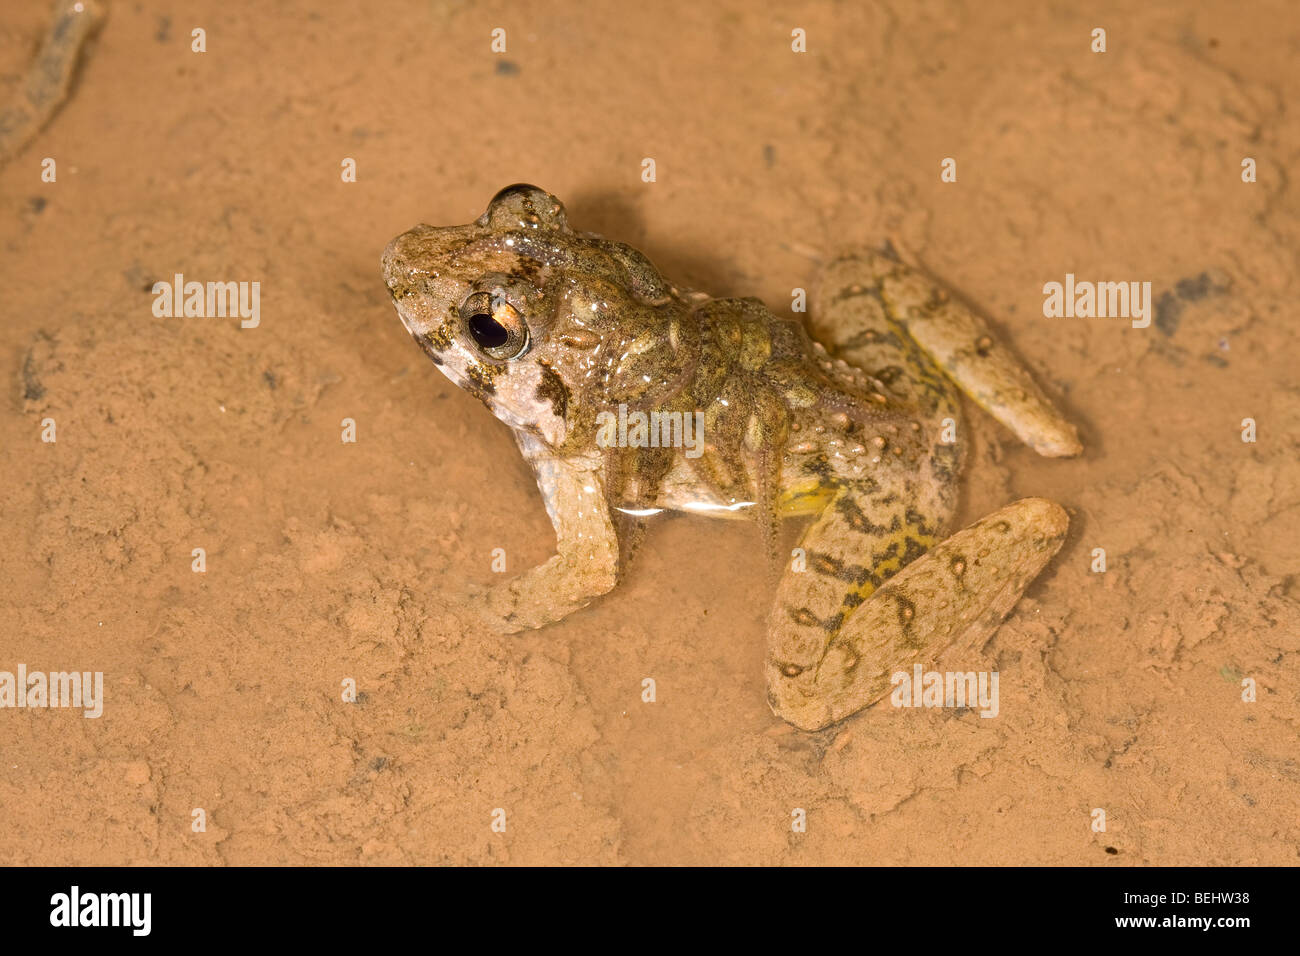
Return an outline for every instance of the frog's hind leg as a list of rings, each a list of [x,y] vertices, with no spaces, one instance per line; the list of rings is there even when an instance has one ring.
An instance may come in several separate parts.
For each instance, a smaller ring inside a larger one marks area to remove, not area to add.
[[[887,254],[864,252],[852,258],[871,278],[870,288],[887,320],[888,327],[915,341],[967,395],[1038,453],[1050,457],[1067,457],[1079,454],[1082,449],[1075,427],[1057,410],[1017,359],[995,341],[983,319],[924,275]]]
[[[897,408],[907,410],[915,418],[902,427],[916,431],[929,450],[918,458],[917,480],[908,492],[915,498],[922,487],[937,492],[933,502],[915,501],[914,505],[944,524],[955,508],[956,480],[961,471],[967,443],[949,438],[963,418],[956,387],[926,352],[887,314],[878,277],[883,257],[877,253],[863,252],[843,256],[822,269],[814,298],[814,313],[809,325],[816,340],[829,347],[830,354],[866,372]],[[899,448],[894,436],[883,432],[878,437]]]
[[[770,705],[775,713],[803,730],[818,730],[886,696],[894,672],[930,664],[950,645],[979,643],[986,640],[1061,546],[1069,523],[1063,508],[1045,499],[1027,498],[999,510],[932,547],[891,577],[886,572],[897,557],[892,546],[914,538],[904,522],[895,527],[865,518],[852,497],[841,492],[804,536],[808,567],[802,572],[789,568],[781,580],[770,624],[770,646],[766,665]],[[846,528],[872,557],[873,566],[853,565],[823,553],[824,545],[842,543]]]
[[[960,410],[951,384],[938,367],[890,316],[881,293],[882,264],[893,262],[880,254],[865,251],[842,256],[824,267],[819,275],[809,324],[813,337],[833,355],[869,374],[897,404],[913,408],[936,422],[947,416],[957,420]]]

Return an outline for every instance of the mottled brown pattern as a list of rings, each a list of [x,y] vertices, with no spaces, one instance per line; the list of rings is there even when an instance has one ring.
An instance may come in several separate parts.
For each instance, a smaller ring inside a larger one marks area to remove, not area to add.
[[[466,372],[470,380],[481,395],[490,396],[496,391],[495,380],[500,373],[496,367],[483,363],[472,363],[467,366]]]
[[[561,419],[566,418],[570,397],[570,393],[562,378],[548,366],[542,365],[541,370],[541,378],[535,392],[536,398],[549,403],[554,414]]]
[[[978,317],[889,253],[849,256],[827,267],[812,325],[831,350],[814,343],[800,323],[775,316],[756,298],[715,299],[671,287],[642,254],[620,243],[572,231],[560,201],[537,188],[517,184],[499,193],[476,223],[451,228],[417,227],[390,243],[383,267],[399,316],[449,377],[476,393],[515,433],[534,470],[558,537],[556,557],[490,592],[484,614],[505,632],[550,624],[613,587],[637,516],[665,508],[752,519],[758,526],[763,551],[779,565],[777,523],[788,514],[815,514],[800,543],[807,567],[792,561],[779,579],[769,626],[768,696],[780,716],[811,730],[870,704],[887,687],[890,668],[938,653],[974,622],[991,630],[1059,544],[1065,521],[1057,506],[1028,500],[1005,510],[1009,517],[961,531],[962,551],[946,553],[944,543],[965,446],[957,387],[978,383],[971,395],[1042,450],[1069,450],[1072,430],[989,339]],[[703,425],[691,452],[680,428],[681,447],[652,447],[646,439],[665,415]],[[428,315],[473,315],[473,321],[444,321],[431,330]]]

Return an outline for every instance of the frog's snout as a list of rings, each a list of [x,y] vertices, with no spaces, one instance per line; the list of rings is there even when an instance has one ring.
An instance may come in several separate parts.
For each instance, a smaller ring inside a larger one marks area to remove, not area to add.
[[[426,227],[419,226],[392,239],[385,248],[381,258],[381,270],[386,285],[392,297],[397,299],[409,294],[413,281],[412,266],[413,234]]]

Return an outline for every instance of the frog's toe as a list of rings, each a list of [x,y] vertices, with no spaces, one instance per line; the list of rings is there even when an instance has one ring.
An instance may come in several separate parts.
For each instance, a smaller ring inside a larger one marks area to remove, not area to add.
[[[528,629],[531,625],[519,619],[515,611],[514,601],[509,589],[509,582],[488,585],[472,582],[465,585],[461,590],[460,606],[468,609],[474,621],[496,634],[512,634]]]

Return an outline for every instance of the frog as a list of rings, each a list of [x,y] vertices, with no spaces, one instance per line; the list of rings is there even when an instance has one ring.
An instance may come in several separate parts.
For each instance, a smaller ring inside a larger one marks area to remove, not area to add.
[[[381,257],[382,276],[401,322],[435,367],[507,425],[534,475],[557,539],[555,555],[509,580],[469,591],[477,613],[496,631],[512,634],[558,622],[616,588],[652,515],[667,511],[754,522],[773,570],[764,667],[770,710],[801,731],[821,731],[880,701],[892,691],[894,674],[986,642],[1065,542],[1070,523],[1066,509],[1046,498],[1023,497],[954,532],[951,528],[968,444],[962,401],[971,400],[1042,457],[1066,458],[1082,453],[1078,432],[1014,355],[997,341],[980,313],[898,255],[894,247],[850,250],[823,263],[805,320],[778,316],[754,297],[716,297],[668,282],[643,253],[624,243],[573,229],[562,201],[538,186],[520,183],[501,189],[474,222],[455,226],[418,225],[391,240]],[[794,549],[782,551],[780,524],[794,517],[807,522]]]

